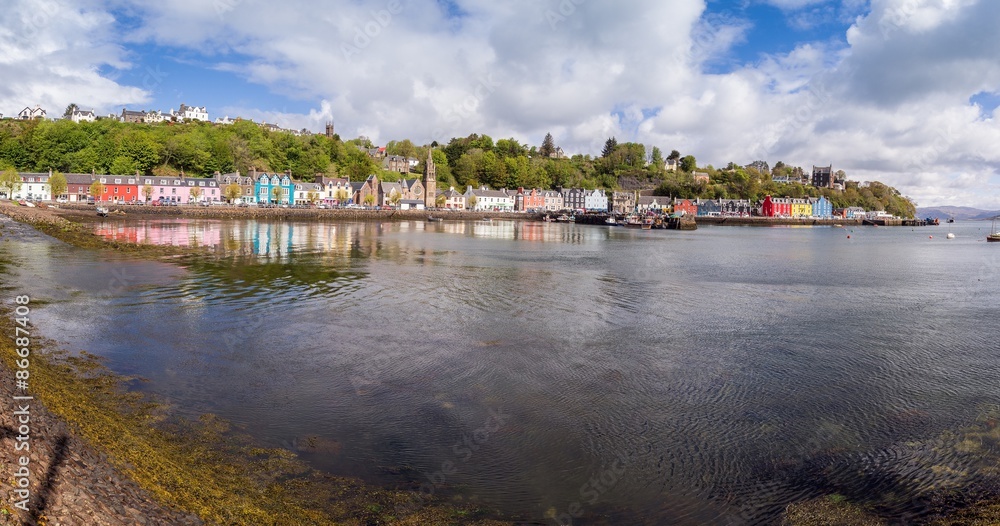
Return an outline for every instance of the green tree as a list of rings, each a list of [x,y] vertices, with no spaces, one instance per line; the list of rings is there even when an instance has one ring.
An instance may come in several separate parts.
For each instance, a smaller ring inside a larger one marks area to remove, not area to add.
[[[373,194],[369,194],[364,197],[363,201],[364,205],[369,206],[373,206],[375,202],[375,197]]]
[[[142,193],[148,203],[150,201],[154,192],[153,187],[149,184],[145,184],[142,189]]]
[[[238,200],[242,194],[242,188],[238,184],[232,183],[225,187],[224,191],[224,195],[227,200],[231,202]]]
[[[101,200],[106,190],[105,185],[99,180],[94,180],[90,187],[90,195],[96,200]]]
[[[69,119],[72,115],[74,111],[78,110],[78,105],[75,103],[71,103],[65,109],[63,117],[67,119]]]
[[[697,169],[696,158],[692,155],[687,155],[680,160],[680,169],[685,172],[691,173]]]
[[[616,138],[612,136],[613,137],[608,138],[602,151],[602,158],[606,158],[610,156],[616,149],[618,144]]]
[[[53,199],[57,199],[64,196],[67,193],[68,185],[65,175],[58,171],[55,171],[49,179],[50,190]]]
[[[197,202],[202,195],[202,189],[196,186],[191,188],[190,187],[189,195],[190,201]]]
[[[283,188],[278,185],[272,187],[272,192],[271,190],[272,198],[272,202],[277,204],[281,204],[281,199],[283,195]]]
[[[554,140],[551,133],[547,133],[544,138],[541,146],[538,153],[544,157],[552,157],[555,152]]]
[[[656,170],[662,170],[664,167],[664,160],[662,155],[662,151],[657,147],[653,146],[650,161],[651,166]]]
[[[389,200],[391,205],[398,207],[399,204],[402,199],[402,195],[394,190],[390,194],[390,198]]]
[[[0,176],[0,188],[6,195],[8,199],[12,198],[13,194],[20,190],[22,183],[21,178],[17,171],[11,167],[4,170]]]
[[[307,200],[310,205],[315,205],[319,198],[319,192],[314,189],[310,189],[307,193]]]
[[[467,206],[470,210],[475,208],[478,201],[478,200],[477,196],[471,194],[467,200]]]
[[[667,160],[677,160],[681,158],[680,152],[676,150],[672,150],[670,154],[668,155]]]
[[[442,193],[438,192],[435,198],[435,206],[439,208],[443,208],[446,204],[447,200],[446,196]]]

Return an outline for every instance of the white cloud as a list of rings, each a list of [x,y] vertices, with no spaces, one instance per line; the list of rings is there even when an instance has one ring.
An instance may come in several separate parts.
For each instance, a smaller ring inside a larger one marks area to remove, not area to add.
[[[115,20],[110,15],[83,2],[71,3],[53,0],[17,0],[0,11],[0,76],[4,79],[0,86],[0,111],[12,117],[24,107],[39,104],[52,116],[58,116],[69,103],[92,104],[97,108],[131,102],[143,102],[149,99],[148,92],[140,87],[122,86],[111,77],[98,73],[101,68],[126,69],[130,67],[126,52],[114,42]]]

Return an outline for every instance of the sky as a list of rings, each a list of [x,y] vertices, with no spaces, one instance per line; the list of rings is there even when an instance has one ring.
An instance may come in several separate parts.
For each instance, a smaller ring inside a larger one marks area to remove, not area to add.
[[[857,181],[879,180],[894,186],[920,206],[961,205],[1000,210],[1000,59],[1000,1],[985,0],[282,0],[6,0],[0,17],[0,112],[8,116],[37,103],[57,117],[71,102],[105,115],[128,109],[177,109],[181,103],[207,107],[210,117],[242,117],[321,132],[330,120],[344,139],[365,135],[378,144],[408,138],[421,145],[479,133],[538,146],[547,132],[568,153],[597,155],[608,137],[696,156],[699,165],[747,164],[757,159],[800,166],[832,165]]]

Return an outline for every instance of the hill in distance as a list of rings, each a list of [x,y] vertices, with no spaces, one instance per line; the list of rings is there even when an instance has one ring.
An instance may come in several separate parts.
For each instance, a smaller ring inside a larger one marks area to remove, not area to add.
[[[916,216],[920,218],[938,218],[942,220],[949,218],[953,218],[957,221],[966,220],[977,220],[990,219],[996,215],[1000,215],[1000,211],[992,211],[968,207],[946,206],[940,206],[938,207],[925,207],[917,208]]]

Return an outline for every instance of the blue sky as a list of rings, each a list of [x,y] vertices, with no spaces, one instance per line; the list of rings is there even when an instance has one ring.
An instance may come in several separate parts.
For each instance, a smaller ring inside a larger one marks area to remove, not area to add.
[[[406,138],[422,144],[477,132],[537,145],[549,131],[568,153],[597,154],[608,136],[696,156],[701,164],[748,163],[757,159],[803,166],[832,163],[854,180],[884,180],[923,205],[968,205],[1000,208],[1000,127],[996,118],[1000,89],[999,3],[988,0],[627,0],[616,3],[581,0],[289,0],[279,4],[262,0],[14,0],[0,15],[0,74],[9,81],[0,87],[0,112],[9,115],[36,103],[58,114],[71,101],[105,114],[126,108],[170,110],[183,103],[207,107],[211,118],[239,116],[319,132],[332,119],[342,137],[368,136],[377,143]]]

